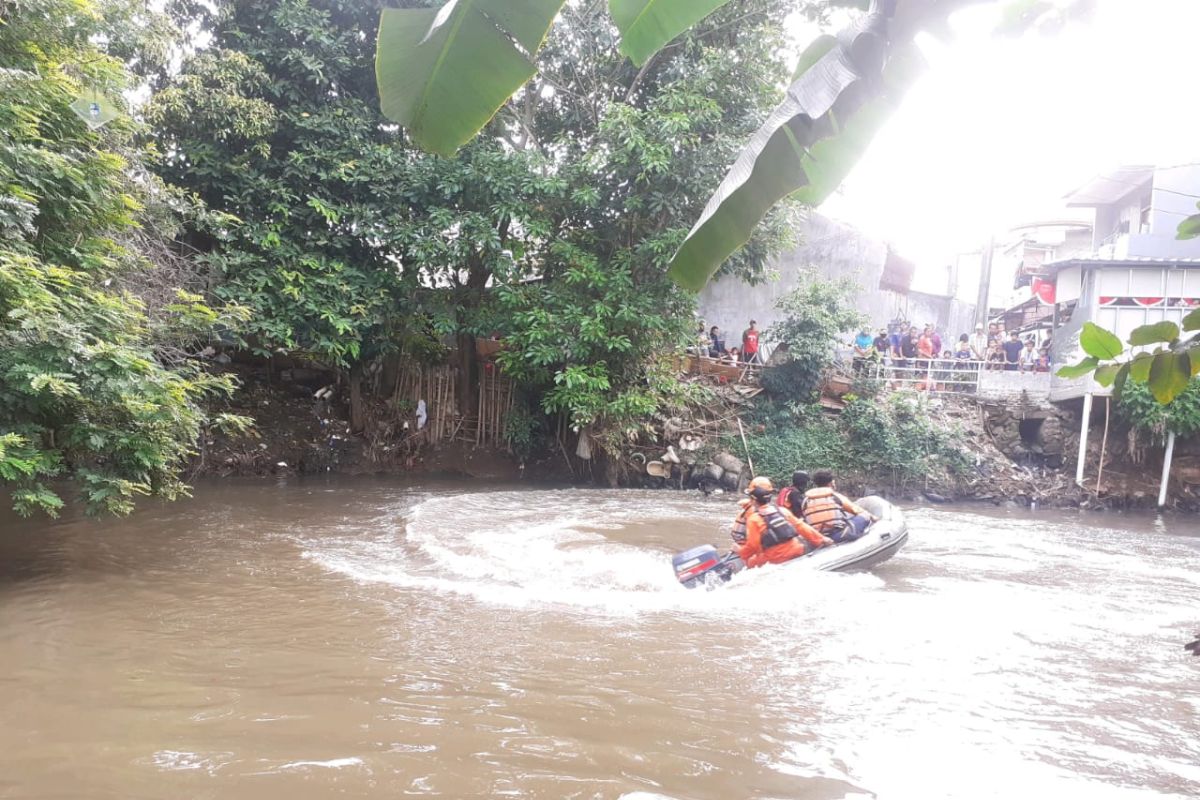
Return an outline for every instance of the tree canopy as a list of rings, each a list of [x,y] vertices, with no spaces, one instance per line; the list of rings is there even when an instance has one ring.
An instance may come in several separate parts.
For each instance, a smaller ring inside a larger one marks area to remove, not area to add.
[[[787,69],[779,57],[787,0],[736,0],[640,69],[621,56],[617,31],[595,5],[566,6],[556,36],[543,52],[541,74],[501,109],[483,134],[449,158],[422,153],[376,109],[371,47],[360,31],[377,8],[327,0],[244,0],[212,22],[213,48],[195,54],[152,101],[147,117],[159,132],[163,178],[194,192],[219,216],[217,225],[192,231],[216,273],[219,295],[254,309],[251,343],[263,352],[303,353],[351,368],[422,335],[459,336],[461,353],[473,352],[473,336],[504,336],[503,368],[543,400],[543,411],[567,414],[574,424],[629,425],[636,414],[654,410],[664,384],[646,384],[650,357],[674,351],[690,327],[691,299],[665,279],[666,263],[742,141],[765,119]],[[785,209],[774,215],[728,269],[753,278],[763,276],[768,257],[788,241]]]
[[[10,8],[0,23],[0,480],[11,488],[14,507],[24,515],[39,510],[53,514],[64,505],[63,487],[76,486],[91,511],[128,512],[136,495],[175,496],[185,489],[178,475],[208,417],[201,404],[206,395],[231,389],[230,381],[201,372],[186,355],[220,316],[195,295],[183,293],[148,316],[144,302],[119,289],[123,275],[151,266],[142,221],[169,226],[177,198],[145,169],[146,153],[137,142],[137,126],[126,114],[95,132],[70,107],[83,93],[117,97],[132,82],[124,61],[99,49],[97,41],[121,39],[126,57],[147,60],[160,31],[122,4],[100,5],[85,1],[38,0]]]

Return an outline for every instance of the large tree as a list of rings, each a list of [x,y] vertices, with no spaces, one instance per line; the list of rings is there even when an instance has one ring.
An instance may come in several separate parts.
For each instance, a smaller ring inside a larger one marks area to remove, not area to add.
[[[613,450],[677,392],[666,361],[694,331],[693,298],[666,278],[666,265],[738,147],[769,113],[776,90],[787,74],[778,54],[783,50],[782,23],[792,4],[775,0],[733,2],[639,68],[620,53],[618,32],[596,4],[567,4],[554,38],[542,52],[540,74],[503,109],[484,134],[505,139],[511,146],[538,154],[561,179],[563,189],[546,201],[550,236],[538,256],[541,281],[505,282],[498,294],[500,313],[508,322],[509,347],[500,356],[505,369],[537,388],[546,410],[565,413],[575,426],[591,425],[602,447]],[[725,267],[751,280],[763,277],[768,257],[788,240],[787,207],[764,223],[748,247]]]
[[[780,59],[785,0],[738,0],[640,69],[618,53],[616,29],[589,3],[564,9],[561,35],[546,53],[544,75],[513,99],[478,139],[448,159],[419,152],[376,111],[371,44],[361,37],[362,22],[378,9],[334,0],[246,0],[230,4],[213,26],[214,48],[196,54],[151,106],[150,117],[161,129],[166,177],[198,192],[211,208],[238,218],[203,237],[225,295],[256,308],[255,332],[262,349],[306,352],[351,368],[400,342],[412,326],[458,337],[466,402],[473,398],[473,335],[501,332],[509,341],[504,366],[555,411],[566,412],[577,425],[616,419],[614,408],[652,410],[658,391],[647,392],[645,364],[676,345],[690,324],[691,299],[663,280],[666,260],[686,234],[686,219],[699,211],[741,141],[762,122],[786,73]],[[761,276],[767,256],[785,240],[785,222],[777,216],[729,268]],[[593,374],[592,393],[569,400],[559,388],[582,368]],[[596,267],[611,274],[594,281]],[[635,386],[642,402],[629,404]]]
[[[205,375],[187,355],[198,348],[216,314],[195,295],[173,296],[148,318],[145,303],[118,288],[133,271],[152,271],[156,233],[141,224],[172,225],[174,196],[146,172],[135,123],[123,115],[100,130],[92,130],[74,110],[98,98],[105,107],[133,82],[123,58],[146,60],[164,47],[152,20],[119,3],[98,4],[85,0],[32,0],[0,9],[0,484],[9,488],[18,513],[55,512],[63,505],[62,488],[76,486],[91,511],[129,512],[137,495],[174,496],[185,490],[179,473],[207,419],[201,403],[207,392],[229,390],[229,382]],[[122,59],[102,50],[98,43],[122,41]]]

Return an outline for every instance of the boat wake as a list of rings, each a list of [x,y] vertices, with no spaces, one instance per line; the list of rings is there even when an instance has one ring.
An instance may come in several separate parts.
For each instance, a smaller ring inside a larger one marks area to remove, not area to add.
[[[819,598],[824,602],[884,585],[881,579],[870,574],[837,575],[796,568],[769,567],[740,574],[721,592],[687,591],[674,579],[669,557],[681,548],[705,540],[723,547],[728,543],[726,529],[736,510],[732,503],[701,503],[694,496],[644,492],[610,493],[571,491],[508,491],[429,497],[381,522],[374,533],[358,531],[344,537],[306,540],[304,557],[357,581],[470,596],[483,602],[513,607],[550,605],[618,615],[685,608],[695,612],[728,615],[760,608],[768,595],[772,603],[801,608]]]

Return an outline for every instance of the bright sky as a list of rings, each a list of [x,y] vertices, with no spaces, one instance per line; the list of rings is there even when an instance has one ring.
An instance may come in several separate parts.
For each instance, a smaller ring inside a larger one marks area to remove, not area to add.
[[[950,262],[955,253],[978,249],[992,231],[1001,234],[1010,226],[1054,214],[1063,195],[1099,172],[1121,164],[1140,163],[1166,165],[1192,162],[1200,158],[1200,105],[1195,94],[1197,43],[1200,38],[1200,0],[1098,0],[1094,19],[1053,35],[1028,34],[1019,40],[995,38],[990,32],[999,3],[962,12],[953,21],[958,35],[952,43],[923,42],[932,67],[842,187],[820,210],[892,242],[926,273]]]

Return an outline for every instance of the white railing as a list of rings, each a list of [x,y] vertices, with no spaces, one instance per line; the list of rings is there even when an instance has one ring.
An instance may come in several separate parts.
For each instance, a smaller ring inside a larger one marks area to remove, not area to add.
[[[903,389],[933,393],[974,395],[978,393],[982,373],[995,373],[998,379],[1003,373],[1012,374],[1049,373],[1050,367],[1025,366],[996,362],[936,358],[932,359],[910,359],[902,363],[891,361],[882,362],[867,359],[857,368],[852,360],[842,365],[847,375],[853,378],[862,377],[884,382],[894,390]]]

